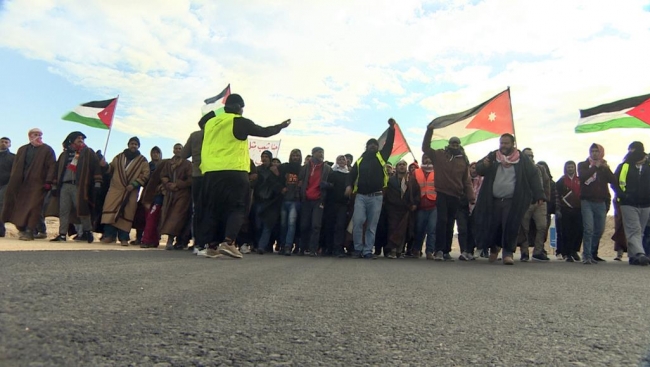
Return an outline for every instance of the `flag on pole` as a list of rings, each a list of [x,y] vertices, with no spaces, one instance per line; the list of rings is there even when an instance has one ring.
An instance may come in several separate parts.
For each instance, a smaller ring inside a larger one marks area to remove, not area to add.
[[[575,129],[575,133],[585,133],[602,131],[615,128],[650,128],[650,94],[633,97],[601,105],[580,111],[580,119]]]
[[[202,116],[208,113],[211,111],[215,111],[216,114],[223,112],[223,105],[225,105],[226,98],[231,94],[230,85],[229,83],[226,88],[223,89],[220,93],[213,97],[204,100],[205,104],[202,108]],[[221,99],[221,104],[216,103]]]
[[[509,88],[486,101],[470,109],[463,112],[442,116],[434,119],[431,123],[434,127],[434,133],[431,144],[432,149],[443,148],[448,145],[449,139],[454,136],[458,137],[461,141],[461,145],[467,145],[498,137],[505,133],[514,134],[514,125],[513,121]]]
[[[109,100],[87,102],[78,106],[72,111],[63,116],[62,119],[65,120],[80,123],[94,128],[105,129],[110,129],[112,125],[114,115],[117,102],[117,98],[107,99]]]
[[[393,148],[388,161],[394,166],[406,155],[412,152],[398,124],[396,123],[394,124],[395,130],[395,136],[394,141]],[[389,129],[388,127],[378,139],[379,145],[379,149],[381,150],[385,144]]]

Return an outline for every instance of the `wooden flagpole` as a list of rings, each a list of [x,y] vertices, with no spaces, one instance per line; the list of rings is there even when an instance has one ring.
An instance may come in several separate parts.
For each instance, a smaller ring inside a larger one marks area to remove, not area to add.
[[[509,85],[507,88],[509,101],[511,117],[513,133],[516,139],[515,125],[513,113],[511,97],[510,89]]]
[[[111,118],[111,123],[109,129],[109,130],[105,144],[105,147],[103,152],[103,156],[106,157],[106,152],[110,137],[113,125],[113,122],[115,114],[115,109]],[[118,99],[119,101],[119,93],[116,98],[115,104],[115,108],[116,110]]]

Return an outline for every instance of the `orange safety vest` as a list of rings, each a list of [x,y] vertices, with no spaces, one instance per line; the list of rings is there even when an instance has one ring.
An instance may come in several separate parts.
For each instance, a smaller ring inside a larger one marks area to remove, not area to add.
[[[426,197],[431,201],[436,201],[437,195],[435,188],[434,179],[435,175],[433,171],[426,177],[423,170],[420,168],[414,171],[416,181],[417,181],[420,187],[421,197]]]

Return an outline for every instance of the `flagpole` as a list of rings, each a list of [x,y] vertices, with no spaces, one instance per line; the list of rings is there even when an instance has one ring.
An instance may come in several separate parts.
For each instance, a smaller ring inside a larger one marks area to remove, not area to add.
[[[514,119],[512,106],[511,97],[510,88],[508,85],[507,89],[509,100],[510,109],[512,125],[513,133],[516,139],[515,127],[515,124]]]
[[[111,123],[109,129],[109,130],[105,144],[105,147],[103,152],[103,156],[106,157],[106,152],[110,137],[113,125],[114,115],[115,117],[115,111],[111,117]],[[115,108],[116,108],[118,100],[119,100],[119,93],[116,98],[115,104]]]

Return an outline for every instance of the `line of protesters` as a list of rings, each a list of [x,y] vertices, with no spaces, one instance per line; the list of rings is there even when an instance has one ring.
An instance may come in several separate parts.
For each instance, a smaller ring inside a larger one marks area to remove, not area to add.
[[[45,239],[44,216],[59,217],[59,233],[50,241],[63,242],[73,233],[77,241],[94,242],[94,233],[102,233],[101,242],[154,248],[159,246],[161,235],[167,235],[166,249],[186,249],[193,239],[193,253],[203,257],[241,257],[247,252],[348,257],[374,259],[381,254],[388,258],[421,257],[437,261],[454,261],[450,253],[456,224],[461,252],[459,260],[470,261],[480,256],[512,266],[518,246],[521,261],[550,261],[544,247],[551,223],[551,214],[555,214],[557,231],[556,259],[590,265],[605,261],[597,255],[608,209],[613,202],[616,217],[615,243],[618,261],[627,250],[630,265],[647,265],[650,248],[650,165],[642,143],[633,141],[623,162],[612,172],[604,158],[604,147],[594,143],[585,162],[566,161],[563,176],[555,183],[545,162],[536,163],[532,149],[517,150],[514,136],[506,133],[499,138],[499,148],[471,164],[458,138],[450,138],[447,148],[431,149],[433,127],[429,125],[422,144],[422,164],[399,161],[394,168],[388,163],[395,135],[394,120],[390,118],[386,141],[382,148],[376,139],[369,139],[364,152],[355,162],[350,154],[337,156],[334,163],[326,162],[323,148],[314,147],[304,161],[300,149],[291,150],[289,162],[282,163],[267,150],[261,154],[262,165],[255,167],[248,154],[248,136],[270,137],[290,125],[290,121],[264,128],[243,117],[244,100],[235,93],[226,100],[225,113],[210,113],[200,118],[198,131],[192,133],[185,145],[175,144],[172,159],[162,159],[161,149],[153,147],[149,161],[139,152],[140,142],[136,136],[128,141],[127,148],[108,163],[101,154],[84,145],[86,136],[78,130],[69,134],[63,142],[63,151],[56,160],[54,150],[42,141],[42,131],[35,129],[28,131],[29,143],[19,148],[15,156],[9,151],[11,140],[0,138],[0,206],[2,210],[0,236],[5,236],[4,222],[12,222],[19,231],[19,240]],[[136,238],[131,242],[131,229],[136,228]],[[616,193],[613,201],[608,186]]]

